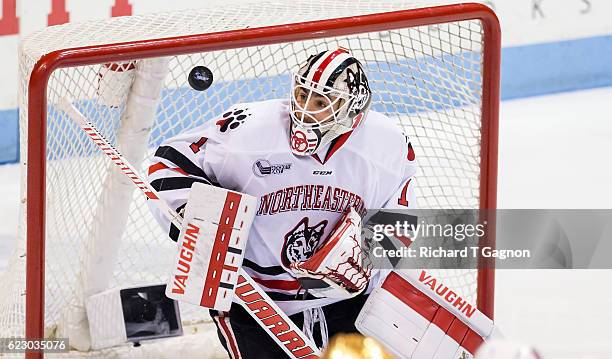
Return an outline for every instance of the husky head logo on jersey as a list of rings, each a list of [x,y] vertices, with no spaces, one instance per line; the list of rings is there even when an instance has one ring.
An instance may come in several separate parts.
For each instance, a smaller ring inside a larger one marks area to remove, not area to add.
[[[291,119],[290,144],[293,153],[297,155],[312,155],[339,136],[350,131],[355,128],[361,123],[369,108],[371,101],[371,91],[361,63],[351,55],[346,49],[341,48],[333,51],[326,51],[310,57],[304,66],[299,69],[298,73],[294,74],[291,97]]]
[[[309,226],[309,221],[308,217],[304,217],[290,232],[285,235],[285,239],[281,253],[281,261],[286,268],[289,268],[289,264],[292,263],[306,260],[310,258],[321,243],[321,239],[328,221],[324,220],[313,226]]]

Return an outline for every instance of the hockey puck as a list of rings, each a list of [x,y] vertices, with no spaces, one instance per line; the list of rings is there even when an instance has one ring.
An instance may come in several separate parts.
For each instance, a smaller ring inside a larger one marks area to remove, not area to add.
[[[213,81],[213,74],[210,69],[204,66],[195,66],[190,72],[188,78],[189,83],[192,88],[198,91],[204,91],[208,89],[212,85]]]

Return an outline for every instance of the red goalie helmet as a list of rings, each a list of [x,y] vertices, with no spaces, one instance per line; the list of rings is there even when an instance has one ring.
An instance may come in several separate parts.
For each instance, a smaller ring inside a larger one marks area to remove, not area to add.
[[[345,49],[341,48],[333,51],[327,51],[311,56],[293,77],[291,97],[291,120],[290,143],[293,153],[297,155],[311,155],[324,147],[337,137],[356,128],[365,118],[371,102],[371,92],[366,75],[360,62]]]

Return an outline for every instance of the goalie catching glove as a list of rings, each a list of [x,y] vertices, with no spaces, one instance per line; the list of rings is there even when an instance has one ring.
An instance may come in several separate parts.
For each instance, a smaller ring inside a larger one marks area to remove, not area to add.
[[[303,288],[316,297],[339,298],[351,298],[363,292],[367,286],[371,275],[372,269],[363,251],[361,243],[361,218],[354,208],[349,208],[339,221],[329,236],[310,258],[304,261],[294,262],[290,264],[291,271],[298,279]]]

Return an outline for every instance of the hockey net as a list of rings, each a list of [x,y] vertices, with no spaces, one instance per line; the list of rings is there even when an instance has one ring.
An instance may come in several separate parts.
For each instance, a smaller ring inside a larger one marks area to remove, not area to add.
[[[401,2],[307,0],[288,3],[271,2],[177,13],[121,18],[52,27],[27,37],[20,47],[20,115],[23,201],[19,241],[2,283],[6,294],[0,297],[0,337],[24,337],[27,324],[30,335],[60,337],[66,312],[83,301],[85,296],[102,289],[163,283],[176,248],[154,221],[141,194],[133,189],[74,123],[55,107],[60,99],[68,96],[113,144],[145,173],[152,153],[164,139],[218,117],[225,109],[236,103],[289,97],[290,73],[311,55],[330,48],[345,47],[365,63],[374,97],[372,108],[397,121],[412,140],[419,162],[418,192],[420,208],[495,208],[497,115],[499,68],[499,27],[494,15],[482,5],[468,4],[429,8]],[[110,98],[101,98],[97,91],[100,76],[133,73],[131,67],[141,68],[147,60],[160,70],[159,98],[146,105],[153,109],[151,119],[140,119],[129,100],[135,79],[113,83]],[[446,270],[443,274],[448,283],[492,317],[492,273],[484,270]],[[190,348],[213,357],[223,356],[206,310],[181,305],[185,337],[194,336],[196,344]],[[187,85],[187,74],[195,65],[205,65],[214,72],[215,82],[206,92],[196,92]],[[139,352],[176,357],[185,346],[170,347],[172,340],[163,340],[162,351],[143,344]],[[126,346],[87,355],[118,355],[132,351]],[[44,73],[48,67],[57,67],[46,80]],[[31,285],[26,294],[26,271]],[[41,301],[37,289],[44,293],[44,307]]]

